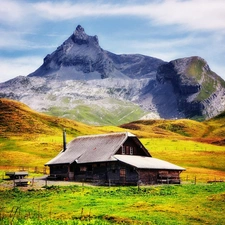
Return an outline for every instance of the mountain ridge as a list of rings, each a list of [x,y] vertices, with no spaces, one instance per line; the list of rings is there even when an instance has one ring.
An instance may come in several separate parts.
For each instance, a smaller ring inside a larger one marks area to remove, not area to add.
[[[17,77],[9,81],[0,84],[0,97],[4,97],[14,99],[23,102],[39,112],[43,112],[56,116],[65,117],[83,122],[88,124],[103,125],[111,124],[117,125],[145,118],[162,118],[166,119],[185,118],[211,118],[225,110],[225,85],[223,79],[213,72],[205,60],[201,57],[195,56],[177,59],[168,62],[149,56],[138,54],[125,54],[117,55],[113,53],[102,49],[97,36],[90,36],[86,34],[83,27],[78,25],[73,34],[66,40],[53,52],[45,57],[42,64],[37,70],[25,77]]]

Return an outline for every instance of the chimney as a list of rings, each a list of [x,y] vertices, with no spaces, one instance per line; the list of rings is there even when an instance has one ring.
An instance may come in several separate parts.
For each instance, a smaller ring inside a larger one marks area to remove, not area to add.
[[[63,152],[66,151],[66,131],[67,130],[63,129]]]

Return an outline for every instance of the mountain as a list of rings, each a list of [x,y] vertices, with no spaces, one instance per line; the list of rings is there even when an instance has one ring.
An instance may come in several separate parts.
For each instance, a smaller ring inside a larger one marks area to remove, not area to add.
[[[87,35],[82,27],[78,25],[74,33],[60,46],[51,54],[47,55],[44,59],[43,65],[34,72],[29,75],[29,77],[45,77],[47,76],[53,79],[64,80],[89,80],[109,78],[122,78],[126,79],[131,78],[136,78],[138,79],[151,77],[156,71],[159,65],[163,64],[163,60],[141,55],[117,55],[104,50],[99,45],[98,36],[91,36]]]
[[[211,71],[206,61],[197,56],[178,59],[168,62],[153,57],[137,54],[126,54],[118,55],[102,49],[99,44],[98,37],[87,35],[82,27],[79,25],[71,36],[60,46],[53,52],[45,57],[43,63],[37,70],[25,77],[21,76],[0,84],[0,97],[15,99],[29,105],[32,109],[52,115],[69,118],[89,124],[100,125],[112,124],[117,125],[140,119],[156,119],[163,118],[167,119],[176,118],[211,118],[216,115],[225,110],[225,83],[218,75]]]

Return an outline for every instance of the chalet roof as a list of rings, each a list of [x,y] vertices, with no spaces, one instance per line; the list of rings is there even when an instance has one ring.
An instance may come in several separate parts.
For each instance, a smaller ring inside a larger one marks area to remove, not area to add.
[[[158,169],[175,170],[179,170],[181,171],[186,169],[173,164],[166,161],[151,157],[140,156],[130,155],[114,155],[114,157],[118,160],[122,162],[133,166],[140,169]]]
[[[78,163],[99,162],[110,161],[114,161],[116,160],[113,156],[124,143],[128,137],[132,137],[138,139],[136,136],[128,132],[123,132],[119,133],[115,133],[96,135],[91,135],[81,136],[76,138],[70,142],[67,146],[66,151],[62,151],[54,158],[44,165],[65,164],[70,164],[75,161]],[[145,149],[144,147],[143,145],[143,149]]]

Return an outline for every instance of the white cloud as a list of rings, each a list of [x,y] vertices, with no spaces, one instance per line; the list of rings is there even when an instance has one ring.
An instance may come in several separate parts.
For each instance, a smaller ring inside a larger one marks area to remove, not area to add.
[[[21,49],[28,48],[28,45],[30,45],[29,41],[25,39],[24,38],[23,34],[19,32],[11,31],[0,31],[0,49]]]
[[[141,17],[149,20],[153,19],[156,23],[164,25],[182,25],[189,29],[214,30],[225,29],[225,0],[190,0],[186,1],[174,0],[163,1],[159,1],[148,3],[141,3],[131,4],[127,3],[115,4],[110,3],[106,4],[100,4],[91,2],[89,3],[73,3],[72,1],[60,2],[42,2],[34,4],[34,8],[37,10],[37,14],[42,16],[43,18],[53,20],[65,20],[82,17],[93,16],[132,16]]]
[[[223,21],[225,20],[225,0],[214,0],[216,1],[208,0],[191,0],[187,1],[169,0],[170,1],[165,1],[159,4],[155,4],[151,11],[150,17],[160,24],[166,24],[175,25],[173,24],[183,25],[190,29],[213,30],[224,29],[225,25]]]
[[[37,57],[27,56],[29,57],[11,58],[0,58],[0,82],[3,82],[13,78],[17,76],[21,75],[25,76],[32,72],[33,72],[43,63],[43,59],[41,57]]]
[[[48,49],[48,48],[52,49],[57,47],[56,45],[52,44],[43,44],[39,42],[35,42],[24,36],[28,35],[29,37],[34,36],[37,34],[28,33],[20,31],[8,31],[0,30],[0,49],[5,50],[25,50],[44,49]],[[45,35],[48,36],[52,36],[50,35]]]
[[[25,15],[24,12],[24,8],[20,5],[18,1],[5,0],[1,0],[0,5],[0,21],[9,24],[14,24],[18,23],[21,19],[23,19]]]
[[[171,0],[153,1],[149,2],[143,1],[136,2],[122,1],[119,3],[100,1],[92,2],[85,1],[85,3],[70,1],[39,1],[30,2],[23,0],[18,1],[12,0],[0,0],[0,22],[13,26],[21,26],[25,24],[30,24],[29,27],[34,22],[44,22],[44,20],[54,20],[52,21],[66,20],[83,17],[129,16],[139,17],[153,21],[158,24],[165,25],[179,25],[184,26],[188,29],[201,30],[220,30],[225,28],[225,0],[188,0],[184,1],[178,0]]]
[[[4,27],[10,29],[19,29],[19,28],[24,30],[27,29],[32,29],[40,19],[32,3],[30,3],[25,0],[15,1],[17,0],[1,0],[0,3],[0,24]]]

